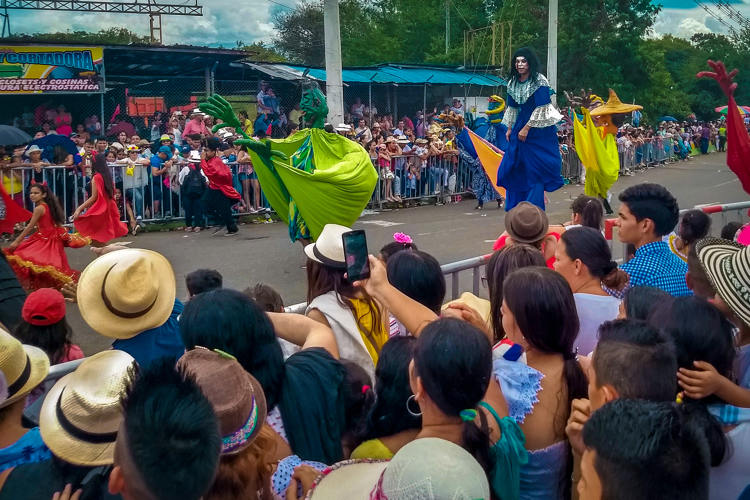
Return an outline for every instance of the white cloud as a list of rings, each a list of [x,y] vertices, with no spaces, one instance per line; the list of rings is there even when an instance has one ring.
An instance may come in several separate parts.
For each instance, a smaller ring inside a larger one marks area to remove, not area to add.
[[[162,16],[163,34],[163,42],[167,45],[177,44],[233,47],[238,40],[248,43],[259,41],[270,41],[273,30],[272,13],[282,8],[266,0],[198,0],[203,6],[203,17],[181,16]],[[72,12],[10,10],[12,33],[54,32],[59,31],[95,31],[112,27],[125,27],[140,35],[149,35],[149,17],[145,15],[119,14],[92,14]],[[284,0],[280,3],[294,5],[298,0]],[[171,3],[185,3],[175,0]]]
[[[691,8],[665,8],[659,13],[653,28],[656,35],[670,34],[689,39],[694,33],[727,33],[728,29],[713,16],[700,7],[696,6]],[[741,4],[733,4],[732,7],[745,17],[750,19],[750,4],[747,0]],[[712,14],[720,17],[730,24],[734,24],[729,18],[709,2],[704,2],[711,8]]]

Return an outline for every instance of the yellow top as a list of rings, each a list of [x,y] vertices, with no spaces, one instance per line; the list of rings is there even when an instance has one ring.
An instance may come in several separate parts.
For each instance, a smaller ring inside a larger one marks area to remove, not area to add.
[[[350,459],[390,459],[393,457],[394,453],[384,445],[380,439],[373,439],[361,443],[352,453]]]
[[[355,317],[358,318],[357,324],[360,329],[360,334],[367,350],[375,365],[377,364],[381,348],[389,340],[389,334],[384,321],[380,320],[378,325],[373,325],[369,307],[365,301],[359,299],[351,300],[355,313]],[[372,332],[372,335],[368,335],[364,332]]]

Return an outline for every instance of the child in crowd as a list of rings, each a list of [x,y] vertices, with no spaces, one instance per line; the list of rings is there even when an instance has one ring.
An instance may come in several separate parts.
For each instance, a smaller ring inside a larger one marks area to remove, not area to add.
[[[284,304],[281,295],[274,289],[270,286],[264,283],[256,283],[253,287],[244,289],[243,293],[255,301],[257,305],[267,312],[275,312],[277,313],[284,312]]]
[[[199,269],[187,274],[185,280],[190,300],[191,299],[198,294],[213,290],[222,288],[223,282],[223,277],[218,271],[209,269]]]

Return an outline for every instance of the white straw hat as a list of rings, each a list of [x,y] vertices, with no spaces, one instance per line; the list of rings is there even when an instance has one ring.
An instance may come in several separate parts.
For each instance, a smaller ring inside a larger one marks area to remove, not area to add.
[[[316,242],[306,246],[304,250],[308,258],[329,267],[340,269],[345,269],[346,263],[343,246],[343,234],[352,230],[347,227],[335,224],[326,224]]]
[[[21,344],[21,342],[6,331],[0,328],[0,369],[7,383],[6,388],[7,398],[0,403],[0,408],[6,407],[23,398],[45,379],[49,371],[50,363],[47,354],[37,347]]]
[[[112,464],[117,432],[123,420],[121,400],[133,375],[134,358],[121,350],[105,350],[85,359],[75,371],[63,377],[50,389],[41,408],[39,425],[42,439],[55,456],[75,465],[95,466]]]
[[[129,248],[106,254],[92,261],[83,271],[79,280],[77,297],[80,311],[83,318],[92,328],[104,336],[116,339],[126,339],[131,338],[144,331],[162,325],[169,317],[173,308],[176,294],[176,283],[174,273],[168,260],[160,254],[149,250]]]

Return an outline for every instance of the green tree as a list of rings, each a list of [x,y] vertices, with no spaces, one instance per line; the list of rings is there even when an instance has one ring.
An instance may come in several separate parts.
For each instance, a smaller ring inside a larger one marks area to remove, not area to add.
[[[18,34],[5,39],[7,41],[43,43],[41,42],[63,43],[77,43],[97,45],[116,45],[139,44],[149,44],[151,39],[147,36],[141,36],[123,27],[111,27],[113,28],[102,29],[97,32],[79,31],[70,31],[51,33]]]
[[[262,62],[287,62],[287,59],[273,48],[262,41],[247,45],[241,41],[237,41],[237,48],[249,54],[255,61]]]

